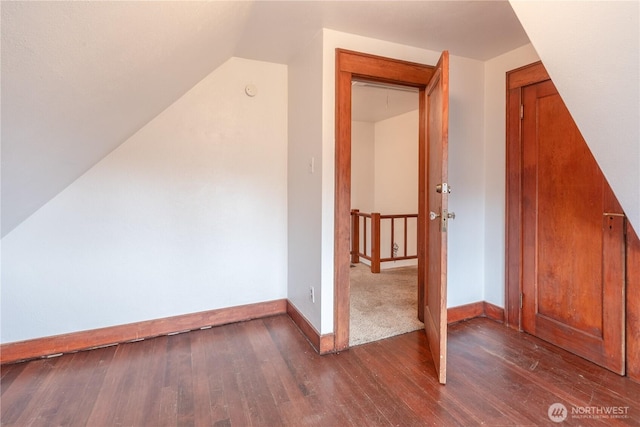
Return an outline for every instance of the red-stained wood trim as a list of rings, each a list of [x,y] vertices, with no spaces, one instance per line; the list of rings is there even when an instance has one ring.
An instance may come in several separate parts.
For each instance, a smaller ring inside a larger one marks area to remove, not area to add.
[[[520,161],[522,154],[522,148],[520,143],[521,123],[519,115],[513,113],[519,110],[521,103],[521,88],[507,90],[507,109],[506,116],[507,120],[506,169],[506,248],[505,254],[506,276],[505,299],[505,324],[516,330],[521,330],[520,295],[522,291],[521,280],[521,271],[522,255],[520,250],[522,237],[521,223],[522,209],[521,205],[522,185],[522,169],[520,165]]]
[[[380,244],[380,213],[372,213],[371,216],[371,273],[380,273],[380,253],[381,249]]]
[[[192,330],[283,314],[287,312],[287,299],[270,301],[182,315],[84,331],[3,344],[0,347],[0,364],[8,363],[63,353],[66,353],[106,346]]]
[[[447,323],[449,324],[480,317],[485,317],[498,322],[503,323],[504,321],[504,309],[485,301],[480,301],[460,306],[452,307],[447,309]]]
[[[427,232],[427,214],[426,210],[427,190],[427,139],[426,135],[427,129],[427,120],[426,87],[419,91],[419,119],[418,176],[419,183],[424,183],[418,185],[418,207],[417,236],[425,236]],[[418,319],[424,323],[425,319],[426,291],[426,281],[427,267],[424,262],[419,262],[428,258],[428,249],[426,239],[418,239],[417,247],[418,259],[418,287],[417,291],[418,311]]]
[[[521,129],[520,110],[522,102],[522,87],[548,80],[549,76],[542,63],[539,61],[510,71],[506,75],[506,217],[506,231],[505,274],[506,278],[504,320],[506,325],[517,330],[522,330],[521,320],[520,297],[522,290],[522,230],[521,226],[522,212],[521,202],[522,198],[522,162]]]
[[[512,89],[516,89],[550,79],[550,76],[541,61],[537,61],[537,62],[512,70],[507,73],[507,92]]]
[[[448,308],[447,311],[447,323],[453,323],[474,318],[479,317],[483,317],[484,313],[484,303],[481,301],[472,303],[460,306]]]
[[[485,301],[483,304],[484,306],[484,316],[492,320],[502,323],[504,323],[505,314],[504,309],[495,305]]]
[[[332,353],[334,350],[334,334],[321,335],[315,328],[301,313],[291,302],[287,301],[287,313],[292,320],[298,327],[302,333],[307,339],[314,349],[320,354]]]
[[[98,329],[4,344],[0,346],[0,363],[4,364],[58,354],[74,352],[139,340],[165,335],[261,318],[287,313],[319,355],[335,352],[334,334],[321,335],[299,311],[296,307],[287,300],[282,299],[266,302],[202,312]],[[486,302],[478,302],[461,306],[448,308],[448,324],[477,317],[485,317],[502,322],[503,309]]]
[[[351,228],[352,232],[351,239],[351,263],[355,264],[359,263],[359,259],[360,249],[359,245],[360,241],[360,218],[358,214],[359,210],[354,208],[351,212]],[[365,237],[366,235],[366,228],[365,230]]]
[[[424,87],[428,82],[433,72],[434,67],[412,62],[352,51],[341,49],[336,49],[340,57],[340,70],[344,72],[349,73],[356,78],[361,77],[367,80],[385,83],[399,84],[405,86]]]
[[[320,345],[319,354],[323,355],[335,352],[335,336],[332,332],[331,334],[320,335]]]
[[[627,376],[635,381],[640,382],[640,239],[630,223],[627,221],[626,234],[627,242],[626,265],[626,279],[627,283],[626,296],[626,346],[627,368]]]
[[[416,259],[419,257],[416,255],[412,255],[410,256],[401,256],[384,258],[380,258],[380,263],[385,262],[396,261],[405,260]]]
[[[408,233],[407,226],[409,218],[415,218],[417,223],[419,214],[393,214],[385,215],[378,213],[364,213],[359,211],[359,209],[351,209],[351,264],[357,264],[363,258],[371,262],[370,269],[372,273],[380,273],[381,263],[395,261],[417,259],[419,254],[408,255]],[[391,225],[390,244],[389,252],[392,256],[384,258],[380,258],[381,226],[381,220],[389,220]],[[404,247],[403,256],[393,256],[395,237],[395,219],[402,219],[404,223]],[[362,234],[364,241],[362,250],[366,252],[367,244],[367,235],[371,235],[371,254],[368,255],[364,252],[360,252],[359,238]],[[360,230],[360,218],[363,218],[363,228],[362,233]],[[367,227],[367,218],[370,219],[370,227]]]
[[[391,230],[391,237],[389,241],[389,252],[393,258],[394,251],[395,235],[395,219],[391,218],[390,222]]]
[[[335,350],[347,349],[349,345],[349,315],[350,305],[349,273],[350,265],[347,258],[349,245],[349,229],[348,218],[345,217],[351,206],[351,84],[352,74],[342,69],[348,55],[336,50],[336,71],[335,86],[336,90],[335,123],[335,191],[334,222],[334,317]],[[366,252],[366,239],[364,248]]]

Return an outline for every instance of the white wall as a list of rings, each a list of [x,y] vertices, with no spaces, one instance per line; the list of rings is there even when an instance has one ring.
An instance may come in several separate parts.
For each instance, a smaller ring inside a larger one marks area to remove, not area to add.
[[[351,136],[351,209],[359,209],[360,212],[367,213],[377,212],[374,204],[375,196],[375,124],[371,122],[352,121]],[[366,219],[368,226],[365,226],[365,218],[359,218],[361,229],[359,243],[359,250],[366,254],[371,254],[371,236],[370,221]],[[369,266],[371,262],[363,258],[359,261]]]
[[[352,150],[351,161],[351,172],[352,176],[351,185],[351,205],[352,209],[358,209],[363,212],[372,213],[375,209],[374,199],[375,159],[375,124],[369,122],[353,121],[352,124],[351,146]]]
[[[375,123],[375,206],[374,211],[383,214],[418,214],[418,158],[419,126],[419,111],[415,110],[410,112],[384,120]],[[381,220],[381,258],[391,256],[391,241],[390,220]],[[412,255],[417,253],[417,220],[408,220],[408,243],[407,252]],[[404,256],[404,222],[397,220],[395,224],[395,242],[400,248],[398,254]],[[381,263],[381,269],[400,267],[411,265],[417,265],[417,260],[403,260],[399,261]],[[416,93],[416,105],[418,105],[418,97]]]
[[[367,213],[377,212],[384,214],[406,214],[417,213],[418,205],[418,150],[419,112],[416,110],[373,123],[352,121],[352,148],[351,171],[352,175],[351,206]],[[391,256],[390,219],[381,220],[381,254],[383,258]],[[407,254],[417,254],[417,219],[408,220],[408,239]],[[404,221],[395,220],[395,241],[400,247],[398,254],[404,256]],[[381,263],[381,269],[394,268],[417,264],[416,259]],[[367,233],[367,253],[370,253],[371,234]],[[361,236],[361,249],[364,242],[364,232]],[[369,265],[368,261],[363,259],[362,262]],[[419,98],[416,93],[416,106]]]
[[[322,38],[320,32],[288,65],[288,89],[289,97],[288,120],[288,226],[287,230],[288,246],[288,298],[317,330],[321,333],[321,311],[326,304],[332,306],[332,291],[327,296],[325,288],[321,287],[321,251],[322,177],[325,169],[322,147]],[[309,299],[309,290],[312,285],[315,290],[315,303]],[[313,158],[313,172],[309,165]],[[328,333],[328,329],[322,329],[322,333]]]
[[[484,156],[484,62],[458,57],[450,56],[450,106],[449,137],[449,183],[452,187],[449,203],[449,210],[456,213],[456,218],[449,223],[448,298],[448,307],[453,307],[483,300],[484,285],[484,210],[485,204],[484,195],[485,189],[483,160]]]
[[[374,133],[375,139],[375,174],[374,197],[375,211],[385,214],[417,213],[418,205],[418,149],[419,127],[419,112],[416,110],[375,123]],[[416,93],[416,106],[418,96]]]
[[[640,229],[640,1],[511,1],[512,6],[591,150],[612,187],[628,217],[636,230]]]
[[[451,56],[450,101],[450,162],[449,183],[454,187],[449,206],[457,213],[457,218],[451,225],[449,233],[449,267],[448,306],[455,306],[482,300],[484,293],[484,170],[483,164],[484,152],[484,104],[484,62]],[[334,159],[335,141],[334,137],[335,115],[335,49],[339,47],[352,50],[427,64],[436,64],[441,53],[325,29],[323,33],[323,97],[322,144],[323,154],[322,197],[322,262],[321,269],[323,297],[322,316],[322,333],[332,332],[333,328],[333,282],[334,184],[335,164]],[[324,304],[324,298],[329,298],[330,304]]]
[[[484,281],[485,285],[484,300],[504,308],[505,282],[505,209],[506,185],[505,181],[506,163],[506,72],[537,61],[539,59],[532,45],[529,44],[485,62],[485,99],[484,103],[485,119],[485,155],[484,159],[485,167],[485,221],[484,225],[485,241],[485,274]]]
[[[2,239],[2,343],[287,297],[287,242],[287,66],[231,58],[14,230]],[[257,97],[247,97],[243,90],[248,83],[257,85]]]

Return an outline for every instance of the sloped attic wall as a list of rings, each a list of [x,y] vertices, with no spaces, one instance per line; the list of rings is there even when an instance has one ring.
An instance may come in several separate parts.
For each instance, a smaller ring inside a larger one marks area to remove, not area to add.
[[[287,298],[287,246],[287,67],[283,65],[231,58],[148,124],[2,239],[2,343],[270,300]],[[258,88],[256,97],[245,96],[244,87],[251,82]]]
[[[640,2],[634,1],[510,1],[512,6],[589,146],[622,205],[636,231],[640,228],[640,14]]]
[[[227,1],[199,2],[193,1],[51,1],[2,1],[1,6],[2,54],[1,58],[2,86],[2,237],[184,94],[188,90],[234,54],[235,42],[243,31],[253,2]]]

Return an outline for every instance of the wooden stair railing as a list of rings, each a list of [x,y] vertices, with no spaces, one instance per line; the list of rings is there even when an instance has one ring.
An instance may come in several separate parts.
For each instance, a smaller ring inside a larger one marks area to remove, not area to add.
[[[408,255],[408,222],[409,218],[417,218],[418,214],[408,214],[382,215],[379,213],[363,213],[354,208],[351,212],[351,263],[356,264],[360,262],[361,257],[371,262],[371,273],[379,273],[381,262],[417,259],[417,253]],[[381,220],[390,220],[390,257],[381,258]],[[403,220],[404,224],[403,252],[403,256],[396,256],[397,252],[395,234],[395,220]],[[370,235],[371,240],[370,247],[370,253],[367,255],[367,236]],[[361,234],[363,242],[363,249],[360,248]],[[369,223],[370,233],[367,232]]]

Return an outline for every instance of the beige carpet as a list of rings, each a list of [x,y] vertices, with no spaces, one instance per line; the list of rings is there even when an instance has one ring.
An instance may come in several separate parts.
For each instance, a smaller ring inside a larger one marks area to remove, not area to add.
[[[409,332],[424,328],[423,323],[417,319],[417,267],[409,267],[385,270],[378,274],[372,274],[367,266],[360,263],[350,269],[350,334],[349,345],[353,346]]]

